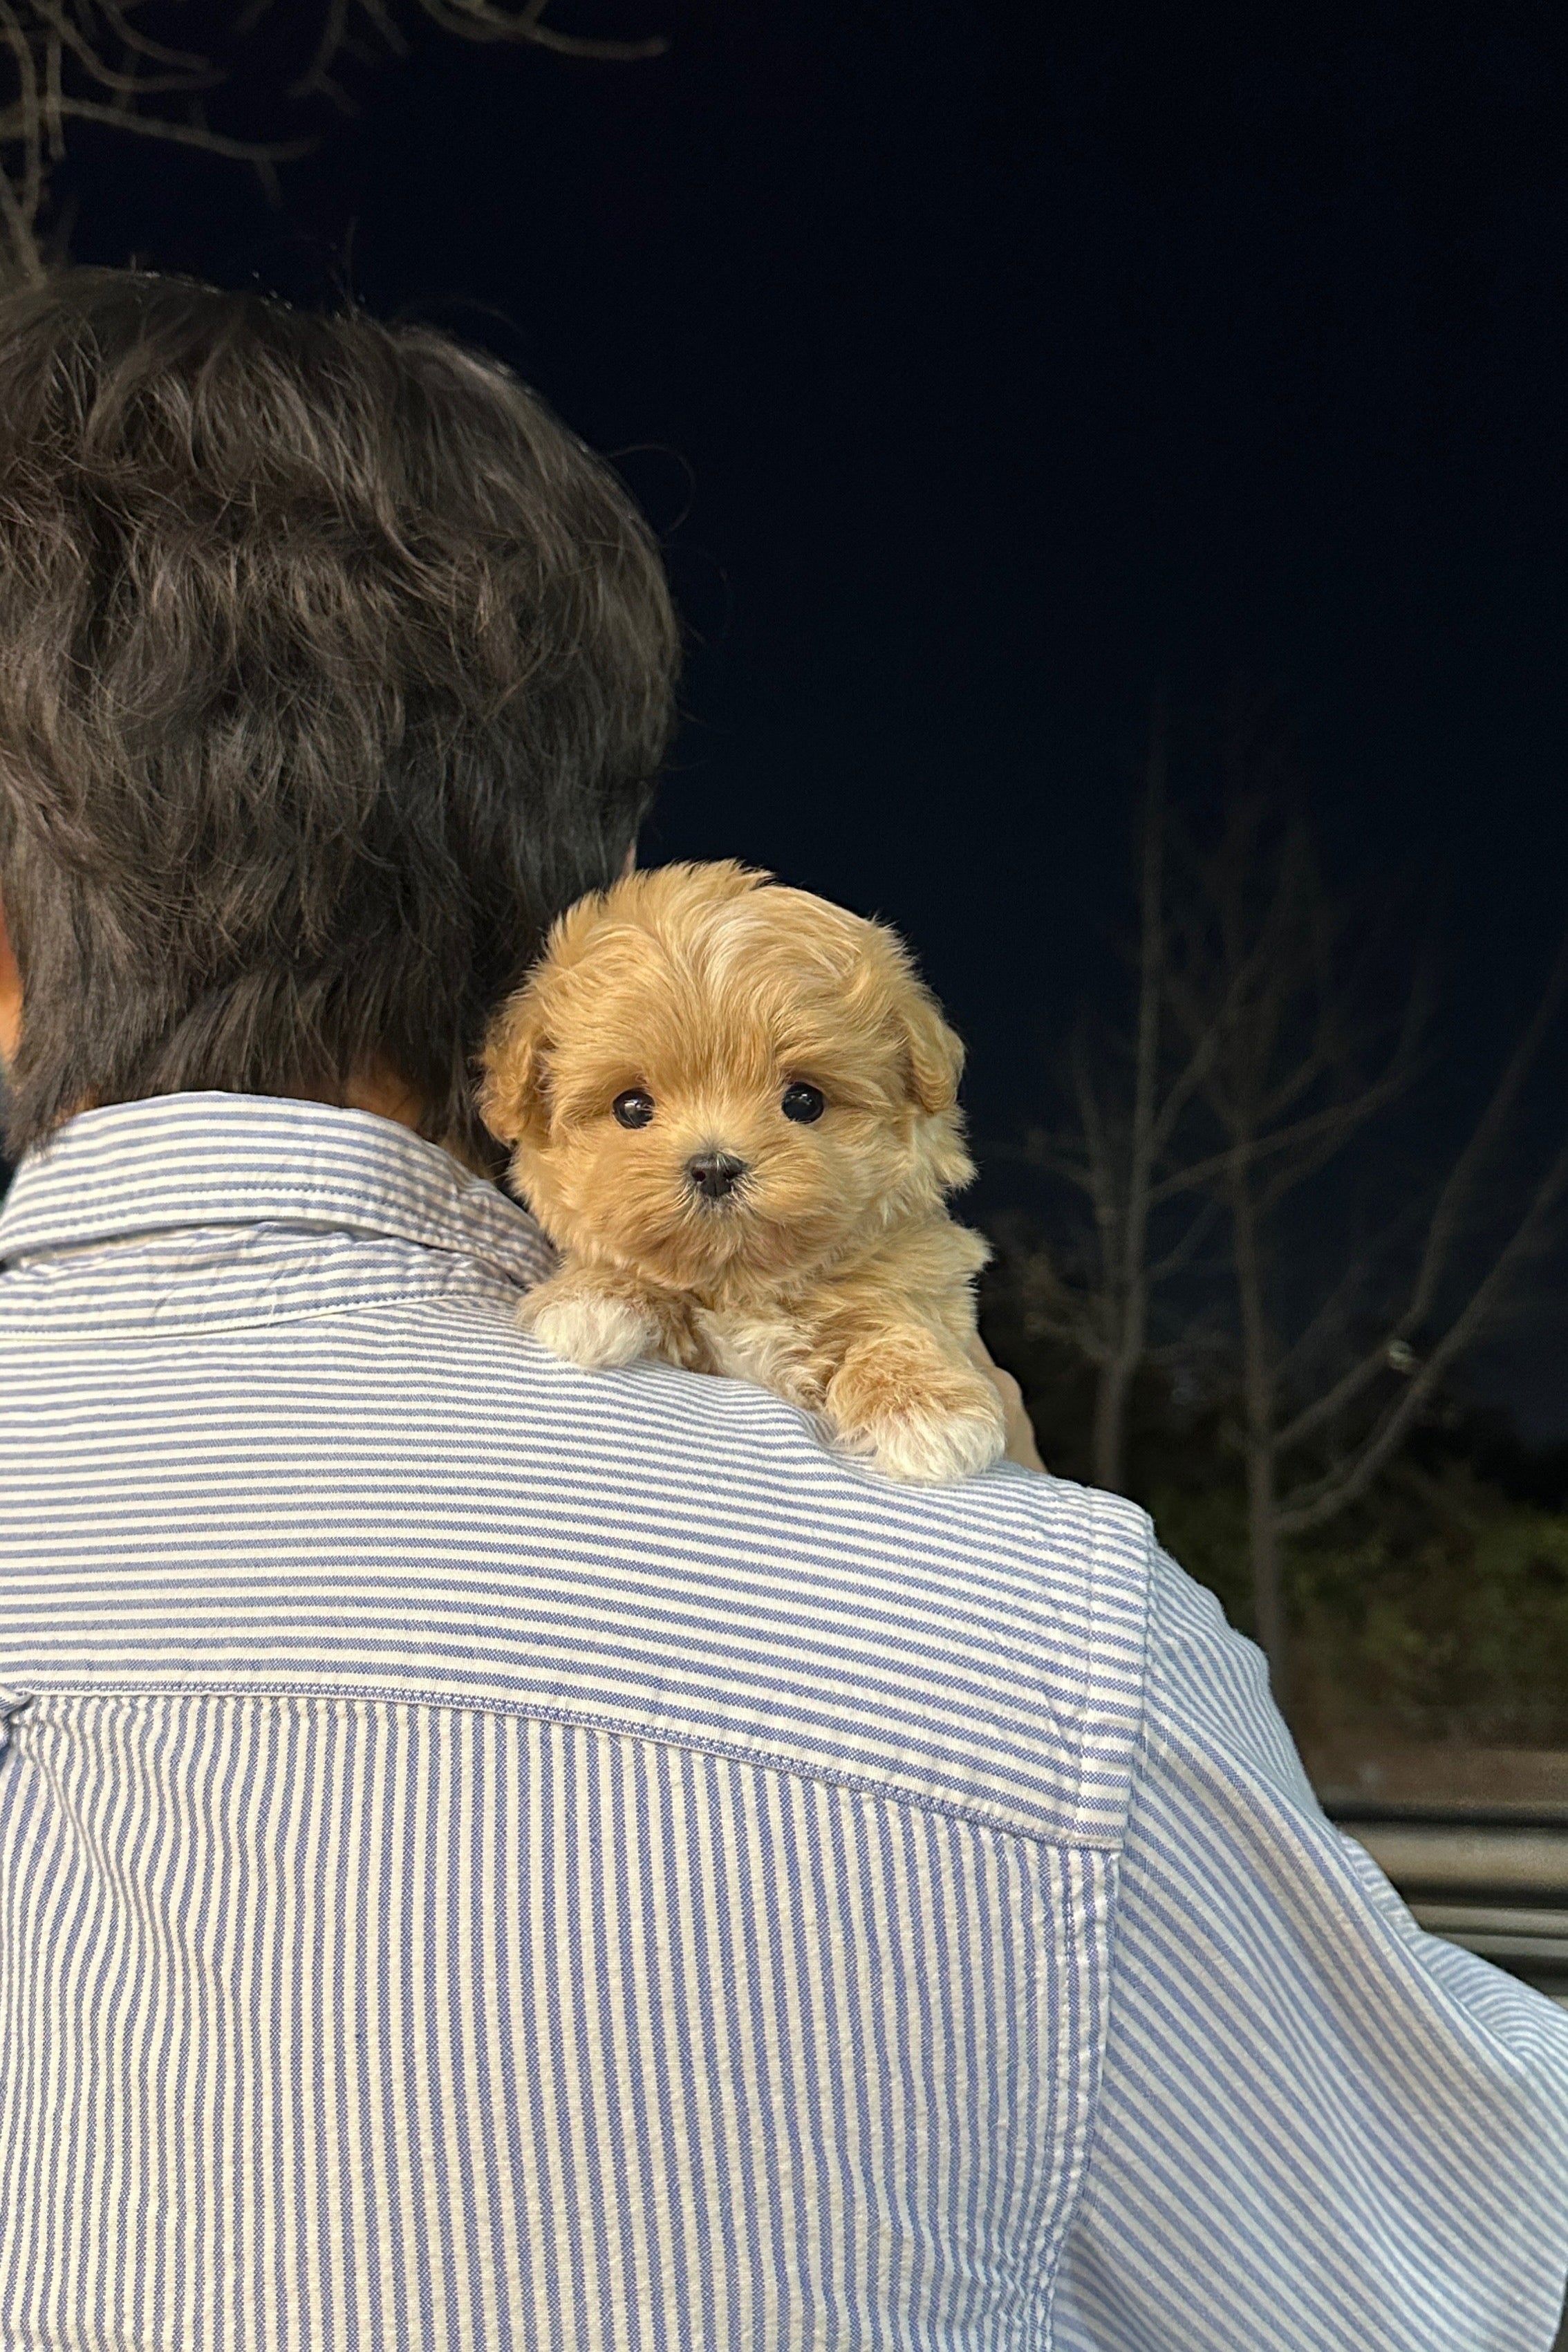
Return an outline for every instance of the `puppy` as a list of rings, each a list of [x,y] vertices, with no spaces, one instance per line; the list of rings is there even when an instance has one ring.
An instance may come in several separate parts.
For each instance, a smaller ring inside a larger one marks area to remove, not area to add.
[[[546,1347],[584,1368],[620,1365],[644,1355],[758,1382],[816,1414],[832,1441],[898,1479],[933,1484],[984,1470],[1005,1453],[1002,1402],[965,1353],[975,1327],[973,1283],[989,1245],[945,1214],[943,1197],[973,1178],[955,1100],[963,1051],[891,930],[728,861],[641,870],[574,905],[552,928],[543,958],[494,1023],[485,1048],[480,1115],[512,1152],[512,1177],[564,1260],[523,1302],[520,1319]]]

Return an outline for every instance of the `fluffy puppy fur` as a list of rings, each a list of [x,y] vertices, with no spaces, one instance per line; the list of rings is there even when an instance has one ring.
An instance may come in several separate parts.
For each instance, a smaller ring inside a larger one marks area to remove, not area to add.
[[[975,1327],[973,1282],[989,1246],[945,1214],[943,1196],[973,1179],[955,1099],[963,1051],[891,930],[730,862],[645,869],[579,902],[558,921],[527,983],[499,1014],[487,1043],[479,1108],[489,1129],[513,1150],[512,1176],[564,1261],[522,1304],[521,1322],[552,1349],[584,1368],[621,1364],[645,1354],[759,1382],[816,1414],[834,1441],[901,1480],[943,1482],[989,1467],[1005,1449],[1004,1407],[965,1351]]]

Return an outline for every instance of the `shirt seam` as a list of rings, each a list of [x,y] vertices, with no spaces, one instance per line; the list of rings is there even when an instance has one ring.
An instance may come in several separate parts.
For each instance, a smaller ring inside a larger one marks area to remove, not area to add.
[[[469,1293],[495,1295],[500,1302],[507,1302],[531,1286],[504,1276],[482,1276],[474,1283],[433,1282],[395,1291],[363,1293],[345,1302],[295,1307],[274,1313],[189,1321],[172,1317],[135,1325],[106,1319],[75,1330],[59,1328],[58,1302],[54,1314],[30,1313],[9,1307],[0,1295],[0,1346],[11,1336],[5,1327],[8,1321],[50,1326],[51,1342],[65,1345],[94,1344],[108,1337],[151,1340],[194,1334],[210,1335],[240,1330],[274,1328],[283,1324],[351,1315],[367,1308],[434,1302]]]
[[[1045,2344],[1054,2344],[1058,2291],[1076,2229],[1099,2209],[1100,2184],[1095,2162],[1103,2134],[1105,2081],[1110,2069],[1115,2029],[1121,1916],[1123,1904],[1122,1863],[1139,1788],[1149,1766],[1151,1656],[1153,1640],[1153,1563],[1156,1542],[1152,1522],[1146,1522],[1141,1615],[1140,1664],[1136,1727],[1130,1741],[1121,1825],[1115,1844],[1100,1849],[1107,1853],[1109,1889],[1104,1931],[1106,1981],[1104,2024],[1094,2047],[1089,2115],[1075,2192],[1062,2224],[1046,2299]],[[1097,1508],[1092,1517],[1090,1538],[1090,1623],[1091,1649],[1100,1622],[1099,1570],[1101,1555],[1101,1514]]]
[[[1107,1607],[1104,1589],[1106,1511],[1097,1492],[1089,1488],[1088,1585],[1088,1638],[1084,1645],[1083,1670],[1076,1698],[1079,1728],[1078,1746],[1078,1786],[1075,1801],[1075,1821],[1090,1809],[1084,1791],[1089,1770],[1090,1742],[1087,1724],[1088,1702],[1096,1685],[1095,1665],[1100,1655],[1103,1633],[1112,1613]],[[1152,1612],[1153,1535],[1145,1513],[1142,1580],[1139,1618],[1137,1733],[1128,1746],[1123,1771],[1121,1829],[1113,1844],[1096,1849],[1120,1853],[1124,1845],[1137,1772],[1137,1745],[1144,1736],[1147,1720]],[[1097,1803],[1091,1810],[1101,1812],[1104,1807]]]
[[[1089,1734],[1086,1721],[1087,1701],[1092,1685],[1094,1664],[1099,1655],[1104,1618],[1101,1591],[1103,1556],[1101,1507],[1096,1499],[1089,1511],[1088,1577],[1089,1597],[1089,1637],[1083,1647],[1082,1668],[1077,1690],[1075,1710],[1079,1728],[1077,1748],[1078,1773],[1074,1804],[1074,1821],[1080,1823],[1086,1809],[1086,1786],[1089,1766]]]
[[[366,1232],[460,1255],[477,1238],[471,1231],[459,1235],[454,1227],[475,1219],[489,1229],[485,1237],[500,1244],[524,1245],[540,1229],[525,1211],[515,1213],[527,1223],[521,1234],[505,1213],[513,1206],[497,1190],[494,1202],[453,1196],[450,1217],[429,1208],[402,1215],[391,1210],[382,1195],[369,1191],[358,1195],[291,1181],[286,1188],[272,1181],[229,1181],[205,1204],[199,1196],[183,1195],[179,1212],[127,1225],[85,1218],[74,1226],[63,1221],[50,1233],[48,1218],[37,1218],[26,1198],[16,1203],[13,1232],[0,1231],[0,1265],[66,1244],[76,1246],[110,1239],[135,1240],[158,1233],[250,1227],[259,1222],[300,1230]],[[263,1221],[249,1215],[222,1216],[223,1202],[258,1200],[276,1202],[279,1213]],[[310,1220],[286,1213],[309,1202],[335,1207],[332,1219]],[[42,1237],[27,1231],[30,1217],[43,1228]]]
[[[1106,1853],[1115,1861],[1123,1842],[1093,1837],[1076,1829],[1058,1836],[1002,1821],[974,1806],[928,1797],[865,1774],[810,1763],[730,1741],[653,1728],[645,1722],[622,1721],[568,1709],[480,1697],[452,1699],[384,1687],[317,1683],[240,1685],[205,1682],[192,1685],[161,1684],[134,1688],[50,1684],[16,1694],[22,1705],[57,1698],[117,1700],[231,1697],[255,1700],[298,1697],[361,1700],[414,1707],[442,1715],[482,1714],[562,1724],[702,1754],[709,1754],[900,1803],[1051,1849]]]
[[[1054,2346],[1058,2290],[1074,2231],[1088,2209],[1092,2207],[1098,2189],[1095,2159],[1101,2138],[1104,2112],[1103,2092],[1110,2058],[1118,1937],[1122,1899],[1121,1849],[1106,1851],[1108,1891],[1103,1928],[1103,1944],[1106,1987],[1103,2026],[1097,2036],[1091,2037],[1090,2079],[1085,2094],[1089,2108],[1075,2185],[1061,2222],[1045,2300],[1045,2346]]]
[[[290,1176],[286,1185],[275,1180],[226,1179],[222,1186],[213,1186],[211,1198],[251,1196],[262,1193],[279,1199],[349,1201],[353,1196],[348,1187],[337,1189],[329,1184],[302,1182]],[[505,1203],[506,1196],[492,1185],[489,1189],[498,1202]],[[468,1196],[461,1192],[453,1193],[454,1202],[460,1202]],[[173,1222],[183,1226],[192,1221],[184,1214]],[[364,1199],[382,1197],[366,1188]],[[517,1210],[519,1216],[526,1216],[528,1213]]]
[[[1107,1976],[1105,2023],[1098,2052],[1092,2105],[1077,2192],[1060,2238],[1058,2261],[1053,2273],[1049,2307],[1054,2319],[1057,2291],[1075,2228],[1101,2210],[1101,2180],[1095,2163],[1103,2133],[1104,2109],[1103,2087],[1110,2065],[1116,2025],[1121,1916],[1123,1906],[1122,1864],[1138,1789],[1147,1775],[1152,1756],[1147,1695],[1148,1671],[1145,1664],[1144,1690],[1129,1780],[1128,1806],[1121,1840],[1111,1856],[1111,1897],[1107,1916],[1105,1947]],[[1152,1613],[1152,1600],[1145,1604],[1146,1627]]]

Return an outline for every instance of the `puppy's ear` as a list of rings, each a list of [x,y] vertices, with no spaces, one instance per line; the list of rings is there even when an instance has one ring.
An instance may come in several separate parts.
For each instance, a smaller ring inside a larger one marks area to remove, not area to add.
[[[542,994],[535,983],[529,983],[511,997],[493,1019],[480,1055],[482,1077],[476,1106],[489,1131],[500,1142],[512,1146],[523,1141],[543,1142],[549,1130],[547,1036]]]
[[[918,982],[905,992],[900,1008],[905,1029],[907,1063],[910,1095],[922,1111],[932,1116],[953,1109],[964,1059],[963,1045],[943,1018],[934,998]]]

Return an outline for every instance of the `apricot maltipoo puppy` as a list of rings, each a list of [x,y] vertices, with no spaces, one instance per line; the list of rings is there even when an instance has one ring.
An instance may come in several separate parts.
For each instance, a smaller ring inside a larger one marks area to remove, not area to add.
[[[943,1196],[973,1179],[955,1098],[963,1050],[891,930],[730,862],[643,870],[577,903],[553,926],[542,961],[497,1018],[487,1043],[481,1114],[497,1138],[513,1147],[513,1178],[564,1261],[522,1304],[521,1321],[549,1349],[586,1369],[620,1365],[644,1355],[758,1382],[816,1414],[833,1442],[898,1478],[931,1484],[989,1467],[1005,1450],[1003,1403],[965,1352],[975,1328],[973,1283],[989,1245],[944,1213]]]

